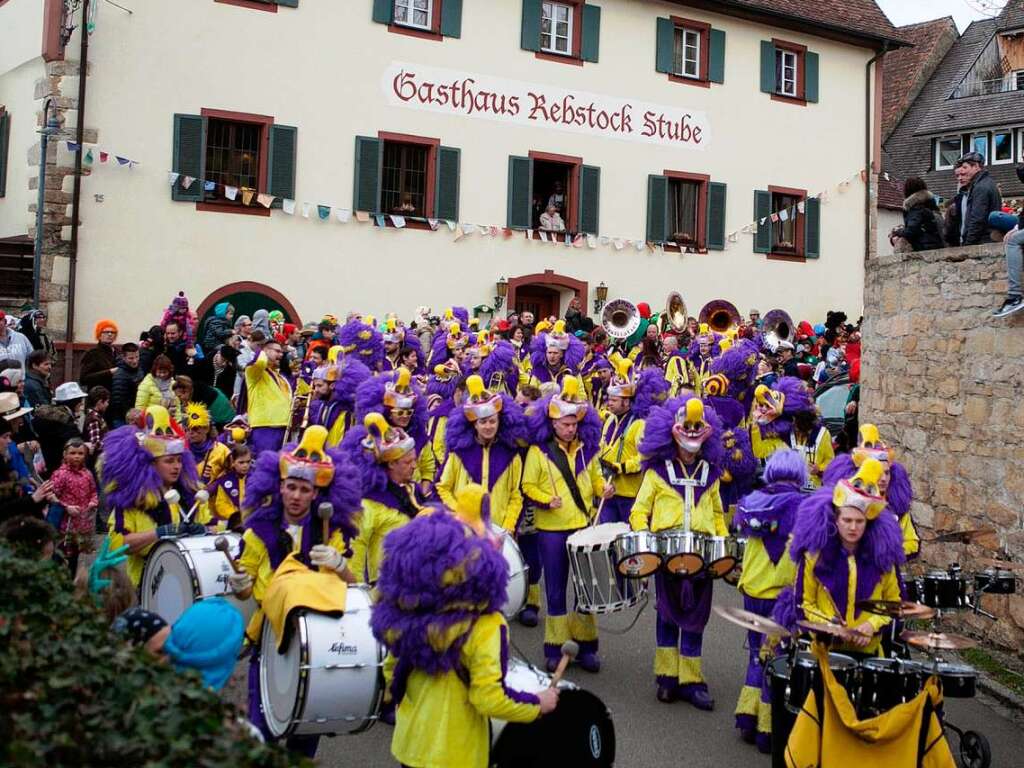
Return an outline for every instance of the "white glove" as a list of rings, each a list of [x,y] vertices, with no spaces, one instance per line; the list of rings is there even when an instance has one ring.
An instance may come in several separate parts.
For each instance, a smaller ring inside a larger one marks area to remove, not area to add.
[[[323,566],[338,573],[342,572],[346,566],[346,559],[335,548],[325,545],[320,544],[312,547],[309,554],[311,564],[317,567]]]
[[[244,571],[238,573],[232,572],[228,578],[228,582],[231,589],[234,593],[239,594],[247,591],[251,589],[253,585],[253,580],[248,572]]]

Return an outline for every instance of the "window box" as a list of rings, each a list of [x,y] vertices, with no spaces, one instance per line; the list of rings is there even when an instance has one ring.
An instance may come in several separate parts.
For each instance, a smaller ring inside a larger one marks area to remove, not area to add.
[[[373,21],[387,25],[390,32],[432,40],[440,41],[446,37],[459,38],[461,34],[461,25],[463,0],[373,0]]]
[[[507,226],[512,229],[542,229],[540,218],[550,204],[555,206],[564,225],[564,232],[571,234],[579,233],[598,234],[600,206],[600,168],[583,164],[582,158],[550,153],[530,151],[527,157],[510,156],[507,208]]]
[[[525,50],[534,51],[537,58],[582,66],[583,62],[597,62],[599,54],[601,7],[586,4],[584,0],[523,0],[521,47]]]
[[[956,136],[942,137],[935,140],[934,163],[935,170],[945,170],[952,169],[959,158],[962,154],[962,138],[958,135]]]
[[[377,137],[356,137],[354,210],[419,218],[458,220],[460,149],[442,146],[439,139],[385,132],[379,132]],[[426,222],[411,222],[426,227]]]
[[[662,174],[648,176],[647,229],[646,239],[651,242],[662,243],[674,243],[682,247],[689,247],[699,250],[723,250],[725,246],[726,185],[710,181],[709,175],[666,170]]]
[[[754,252],[766,254],[770,259],[801,262],[820,257],[820,201],[816,198],[808,198],[805,190],[792,188],[769,186],[767,190],[757,190],[754,194],[754,210],[757,229],[754,241]],[[778,214],[776,222],[771,220],[772,214]],[[804,206],[804,212],[798,210],[801,202]]]
[[[817,102],[819,98],[819,59],[818,54],[808,51],[804,45],[775,39],[761,42],[760,73],[760,88],[762,92],[769,94],[774,101],[803,105]]]
[[[262,192],[280,198],[294,199],[296,163],[297,131],[295,127],[275,124],[271,116],[203,108],[200,115],[175,114],[174,120],[173,171],[181,174],[171,189],[172,200],[196,203],[198,210],[269,216],[270,210],[258,204],[256,195]],[[234,201],[230,200],[225,193],[225,186],[237,187],[239,191]],[[243,202],[242,188],[252,190],[254,194],[248,205]],[[187,189],[183,184],[187,175],[195,180]]]

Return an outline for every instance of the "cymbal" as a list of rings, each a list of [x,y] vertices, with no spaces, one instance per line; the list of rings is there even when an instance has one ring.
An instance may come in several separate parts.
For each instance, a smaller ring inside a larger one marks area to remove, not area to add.
[[[908,619],[927,619],[935,616],[935,610],[919,603],[903,601],[867,600],[855,602],[855,607],[859,610],[877,615]]]
[[[917,648],[931,650],[961,650],[976,647],[979,643],[973,639],[960,635],[907,630],[901,633],[901,638],[911,645]]]
[[[976,561],[980,564],[998,569],[1010,570],[1013,571],[1024,572],[1024,563],[1021,563],[1006,561],[991,559],[985,559],[981,558]]]
[[[931,542],[957,542],[967,544],[982,536],[996,534],[995,528],[980,528],[978,529],[970,529],[959,531],[949,531],[937,533],[933,538],[925,540]]]
[[[714,611],[724,619],[748,630],[767,635],[787,636],[791,633],[783,627],[770,619],[740,608],[715,606]]]
[[[799,620],[796,624],[803,629],[813,633],[826,634],[845,639],[849,636],[849,629],[839,624],[810,622],[811,621]]]

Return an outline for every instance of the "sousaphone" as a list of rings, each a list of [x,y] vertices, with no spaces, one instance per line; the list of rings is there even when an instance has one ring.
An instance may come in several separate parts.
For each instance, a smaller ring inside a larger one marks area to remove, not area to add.
[[[764,316],[762,326],[762,331],[764,335],[764,343],[770,352],[776,352],[780,343],[784,341],[792,343],[795,337],[795,327],[791,318],[783,309],[773,309]]]
[[[713,332],[724,335],[730,328],[738,327],[741,322],[741,316],[735,305],[724,299],[717,299],[709,302],[700,310],[699,320],[702,324],[706,323]]]
[[[673,290],[667,297],[665,311],[659,319],[659,329],[661,333],[681,334],[686,330],[687,322],[687,307],[680,293]]]
[[[641,318],[639,311],[635,304],[624,299],[615,299],[608,302],[603,309],[601,321],[604,329],[610,338],[617,340],[624,340],[630,336],[638,330]]]

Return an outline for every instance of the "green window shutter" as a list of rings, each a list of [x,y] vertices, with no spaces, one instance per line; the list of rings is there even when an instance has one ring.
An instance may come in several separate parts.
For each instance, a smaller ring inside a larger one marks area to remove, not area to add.
[[[393,20],[394,0],[373,0],[373,6],[372,17],[374,22],[385,24],[391,24]]]
[[[582,26],[581,57],[583,61],[596,63],[599,59],[600,25],[601,17],[601,7],[587,4],[582,7]]]
[[[434,218],[457,221],[459,216],[460,162],[461,153],[460,149],[441,146],[438,151],[435,195]]]
[[[379,212],[380,188],[380,170],[382,159],[382,149],[381,142],[378,138],[357,136],[356,139],[353,206],[356,211]]]
[[[775,93],[776,89],[776,50],[774,44],[770,41],[761,41],[760,47],[761,51],[760,56],[760,91],[766,93]]]
[[[804,224],[805,228],[805,258],[820,258],[820,200],[816,198],[807,198],[805,202]]]
[[[818,54],[807,51],[804,56],[805,74],[805,101],[815,103],[819,101],[819,58]]]
[[[771,239],[772,223],[769,217],[771,213],[771,194],[766,191],[754,191],[754,213],[757,230],[754,239],[754,245],[753,249],[755,253],[769,253],[771,249]],[[762,218],[766,220],[762,224]]]
[[[5,197],[6,191],[6,183],[8,159],[8,154],[10,126],[10,115],[5,111],[0,114],[0,198]]]
[[[298,7],[299,0],[274,0],[275,3],[280,6],[290,7],[294,8]]]
[[[708,78],[711,82],[718,83],[724,83],[725,63],[726,31],[712,28],[710,32],[709,41],[709,69]]]
[[[268,166],[268,178],[267,193],[280,198],[295,199],[296,152],[297,146],[297,128],[283,125],[271,125],[270,132]],[[272,207],[281,207],[281,201],[275,201]]]
[[[509,163],[507,205],[507,227],[515,229],[529,229],[532,225],[532,211],[533,161],[528,157],[509,156]]]
[[[668,238],[668,177],[655,175],[648,175],[647,211],[647,226],[646,239],[650,242],[665,242]]]
[[[443,37],[448,37],[457,38],[461,37],[462,10],[463,4],[462,0],[444,0],[441,10],[441,18],[440,31]]]
[[[583,165],[580,172],[578,230],[584,233],[596,235],[599,230],[600,184],[600,167]]]
[[[523,0],[521,36],[521,48],[525,50],[540,51],[540,42],[542,7],[542,0]]]
[[[710,250],[725,250],[726,203],[726,184],[722,183],[710,182],[708,186],[706,232],[706,247]]]
[[[204,192],[206,120],[198,115],[174,114],[174,134],[172,171],[181,175],[172,188],[172,200],[198,202],[203,199]],[[187,190],[182,185],[185,176],[192,176],[195,180]]]
[[[657,21],[656,36],[656,72],[672,74],[673,70],[674,55],[675,25],[671,19],[658,17]]]

